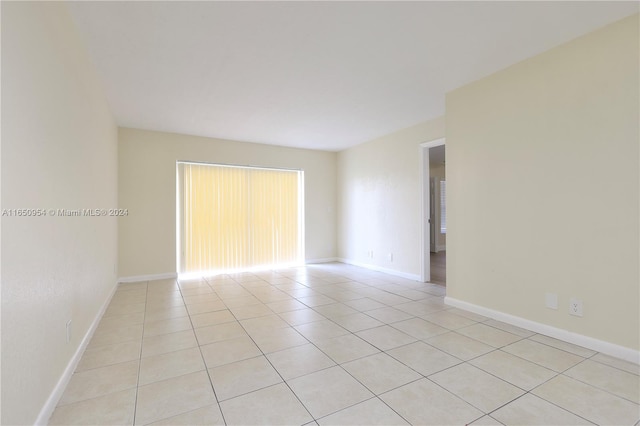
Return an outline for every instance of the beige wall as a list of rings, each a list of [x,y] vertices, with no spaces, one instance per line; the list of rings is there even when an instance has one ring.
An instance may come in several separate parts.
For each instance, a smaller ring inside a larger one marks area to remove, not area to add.
[[[420,143],[444,137],[444,118],[442,117],[394,133],[338,153],[339,221],[339,257],[352,262],[370,265],[412,275],[420,275],[420,248],[421,242],[420,229]],[[393,253],[393,261],[388,260],[388,253]],[[366,255],[373,250],[373,258]]]
[[[119,207],[129,209],[129,216],[121,218],[119,224],[119,265],[120,277],[172,273],[176,273],[176,161],[191,161],[299,169],[304,170],[305,188],[305,230],[306,236],[305,255],[308,260],[331,258],[336,257],[336,220],[335,199],[336,153],[273,146],[132,129],[119,129]]]
[[[447,96],[448,257],[447,261],[447,294],[453,298],[633,349],[639,349],[639,98],[639,64],[638,14],[454,91]],[[567,314],[569,297],[583,299],[584,317],[580,318]],[[559,310],[551,310],[544,307],[544,292],[558,293]]]
[[[442,180],[446,180],[446,169],[444,164],[432,164],[430,167],[430,177],[435,178],[436,191],[435,202],[435,218],[436,240],[436,248],[443,251],[446,247],[446,234],[440,233],[441,217],[440,186],[439,182]]]
[[[117,202],[117,131],[94,71],[74,30],[65,6],[59,3],[2,2],[2,209],[27,208],[112,208]],[[2,223],[2,424],[33,424],[116,283],[117,222],[113,217],[5,217]],[[66,344],[66,322],[72,319],[72,339]]]

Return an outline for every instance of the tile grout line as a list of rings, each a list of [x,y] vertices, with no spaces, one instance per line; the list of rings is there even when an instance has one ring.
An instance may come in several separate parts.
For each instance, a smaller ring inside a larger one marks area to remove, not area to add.
[[[590,423],[597,424],[572,411],[567,408],[561,406],[554,402],[532,392],[535,390],[550,382],[558,377],[563,375],[563,372],[574,367],[572,366],[560,372],[553,370],[555,375],[530,389],[527,393],[559,408],[574,415],[583,419]]]
[[[335,361],[335,359],[331,358],[331,356],[327,354],[312,341],[307,338],[303,335],[309,343],[310,344],[312,345],[318,350],[330,359],[335,363],[335,365],[324,368],[290,379],[291,380],[297,379],[301,377],[303,377],[322,371],[330,369],[330,368],[339,367],[346,373],[351,377],[358,383],[370,392],[373,396],[371,398],[364,400],[366,401],[370,399],[377,398],[378,396],[373,392],[365,385],[360,382],[357,378],[353,377],[350,372],[349,372],[340,364]],[[326,416],[323,416],[319,418],[315,418],[309,411],[306,407],[306,405],[301,401],[297,395],[289,385],[287,381],[282,376],[278,370],[273,365],[264,352],[263,353],[263,354],[268,361],[272,366],[274,369],[280,376],[283,381],[289,388],[296,397],[309,413],[313,419],[317,422],[318,419],[323,418],[351,407],[358,404],[359,404],[365,401],[362,401],[358,402],[352,405],[347,407],[343,407],[342,409],[335,411],[337,412],[327,414]],[[307,306],[315,312],[324,317],[329,321],[339,327],[344,329],[344,328],[337,324],[329,318],[325,316],[320,312],[314,309],[315,307],[322,306],[327,306],[325,305],[318,305],[314,307],[307,305]],[[349,330],[346,329],[344,330],[348,333],[344,335],[352,335],[358,337],[354,333]],[[292,296],[293,298],[299,302],[304,304],[304,303],[294,296]],[[340,303],[342,302],[336,301],[336,303]],[[340,336],[335,336],[338,337],[342,337]],[[396,411],[392,409],[394,412]],[[295,330],[295,327],[291,327],[294,328]],[[375,348],[378,349],[379,351],[379,348]],[[325,297],[327,297],[326,294]],[[331,304],[333,303],[328,303]]]
[[[573,377],[565,374],[566,372],[587,361],[590,358],[584,358],[583,360],[559,373],[558,376],[562,376],[571,380],[574,380],[581,383],[599,390],[608,394],[615,397],[620,398],[627,401],[640,406],[640,403],[635,401],[631,400],[624,396],[618,395],[606,389],[600,387],[594,384],[586,382],[582,379]]]
[[[524,389],[523,389],[518,386],[492,374],[487,372],[484,372],[488,374],[489,374],[497,379],[524,391],[525,393],[507,402],[500,407],[497,408],[488,413],[486,413],[481,409],[478,407],[476,407],[468,401],[448,390],[432,380],[427,376],[421,375],[424,378],[435,384],[443,389],[455,397],[472,406],[477,409],[484,414],[478,418],[485,416],[486,415],[490,415],[490,413],[495,411],[503,406],[507,405],[516,400],[529,393],[531,392]],[[496,327],[492,327],[491,325],[485,324],[486,325],[500,331],[514,335],[520,337],[519,339],[515,341],[499,347],[494,347],[494,349],[488,353],[494,352],[512,344],[525,340],[528,340],[531,336],[526,337],[517,335],[500,329]],[[429,376],[436,374],[442,371],[445,371],[456,366],[458,366],[466,363],[467,364],[472,367],[478,368],[468,362],[480,357],[486,355],[486,353],[485,353],[469,359],[468,360],[464,360],[460,363],[453,366],[448,367],[445,369],[438,372],[435,372]],[[559,375],[561,375],[566,371],[572,368],[576,365],[569,367],[562,372],[558,373],[559,372],[554,371],[555,375],[551,378],[539,385],[530,390],[532,390],[551,380]],[[404,333],[404,331],[398,329],[392,325],[392,324],[400,322],[406,320],[399,320],[401,321],[397,321],[390,323],[384,323],[384,325],[388,325],[394,329]],[[465,327],[469,327],[476,325],[477,324],[482,324],[490,319],[489,318],[483,321],[476,321],[476,323],[471,325]],[[464,337],[470,338],[484,344],[488,344],[486,343],[478,340],[473,338],[473,337],[462,335],[464,334],[456,333],[457,334]],[[564,408],[560,407],[558,408],[560,408],[575,415],[578,415]],[[412,369],[414,371],[413,369],[405,364],[399,360],[396,360],[401,363],[408,368]],[[360,383],[366,388],[370,391],[372,391],[371,390],[359,381],[357,382]],[[555,349],[561,350],[563,350],[549,345],[545,345],[551,347]],[[573,355],[579,356],[579,355],[566,351],[564,351]],[[584,359],[579,363],[585,362],[586,358],[584,357],[580,357]],[[413,382],[410,382],[403,385],[396,387],[396,389],[399,387],[406,385]],[[351,333],[352,335],[356,335],[356,337],[360,337],[355,334],[356,333]],[[455,357],[455,355],[449,353],[447,354]],[[425,343],[427,343],[420,339],[417,340]],[[381,349],[379,348],[374,345],[372,346],[376,347],[379,351]],[[389,307],[391,307],[395,309],[394,306],[387,305]],[[385,353],[386,354],[386,351],[381,351],[381,353]],[[384,326],[380,326],[378,327],[373,327],[375,328],[379,328]],[[421,317],[414,316],[414,318],[419,318]],[[408,345],[416,342],[413,342],[406,345]],[[541,342],[540,342],[536,342],[538,343],[545,344]],[[595,357],[595,354],[590,355]],[[535,365],[539,365],[540,364],[534,363]],[[389,392],[393,390],[393,389],[390,390],[386,392]],[[479,369],[483,372],[485,370]],[[345,370],[348,374],[350,374],[349,372]],[[355,380],[357,380],[356,378],[352,376]],[[439,350],[441,350],[438,348],[434,348]],[[532,362],[528,360],[527,360],[525,361]],[[442,351],[446,353],[448,352],[444,351]],[[342,367],[339,363],[338,365]],[[541,366],[542,367],[546,368],[547,367]],[[577,416],[581,418],[583,417],[579,416]],[[418,379],[416,380],[420,380],[422,379]],[[317,349],[321,350],[320,348]],[[388,354],[387,354],[387,355],[392,356]],[[394,357],[391,358],[395,359]],[[416,373],[420,374],[419,372]],[[375,396],[378,397],[378,395]],[[447,327],[442,327],[445,328]],[[488,345],[491,346],[493,345]]]
[[[191,329],[193,333],[196,340],[197,347],[204,367],[205,372],[209,381],[209,384],[212,390],[215,401],[219,411],[221,413],[222,419],[225,425],[227,424],[222,408],[220,406],[220,402],[217,395],[214,385],[201,348],[202,346],[195,331],[195,328],[192,321],[191,314],[184,299],[184,295],[181,286],[178,280],[178,285],[181,296],[186,309],[188,314],[189,321],[191,325]],[[208,280],[201,276],[200,280],[204,281],[207,285],[217,297],[217,294],[210,284]],[[193,411],[205,407],[202,407],[192,410]]]
[[[144,334],[145,322],[147,311],[147,302],[149,287],[149,281],[146,281],[145,296],[145,308],[143,316],[142,328],[142,332],[140,340],[140,349],[138,363],[138,371],[137,375],[135,396],[134,401],[134,405],[133,420],[132,425],[136,425],[136,420],[138,404],[138,394],[140,386],[140,378],[142,362],[142,353],[144,341]]]
[[[242,323],[236,318],[234,313],[231,311],[233,316],[243,329],[249,338],[258,349],[264,358],[269,364],[276,373],[294,396],[296,399],[309,415],[311,417],[312,421],[316,420],[307,407],[300,399],[290,386],[288,382],[284,378],[264,352],[249,333]],[[278,383],[262,388],[263,389],[278,385]],[[238,397],[243,395],[238,395],[228,399],[230,400]],[[245,395],[254,392],[256,390],[243,394]],[[310,423],[309,421],[304,424]]]
[[[358,402],[349,406],[328,414],[319,418],[314,418],[316,421],[320,419],[325,418],[329,416],[357,405],[369,400],[376,398],[395,413],[401,418],[406,421],[410,424],[410,422],[406,419],[379,397],[379,395],[374,392],[368,387],[355,377],[347,370],[343,366],[344,363],[339,363],[328,354],[326,353],[311,340],[307,339],[313,346],[332,360],[336,365],[300,376],[301,377],[312,374],[325,370],[330,368],[339,367],[354,380],[359,384],[369,391],[373,396],[363,401]],[[371,343],[360,337],[355,333],[347,329],[345,329],[348,332],[344,336],[350,335],[363,340],[379,351],[378,354],[382,353],[386,354],[386,352],[377,347]],[[415,372],[421,376],[421,378],[415,380],[404,384],[392,389],[388,390],[387,392],[398,388],[422,379],[424,377],[417,371]],[[374,354],[372,355],[366,355],[362,357],[349,361],[349,362],[365,358],[369,356],[378,355]],[[332,323],[344,329],[344,328],[339,325],[329,318],[325,317]],[[310,308],[319,314],[325,316],[321,313],[312,308]],[[341,337],[343,336],[335,336],[334,338]],[[411,367],[404,365],[409,368]]]
[[[519,337],[516,341],[497,347],[493,347],[491,351],[470,358],[436,372],[431,373],[427,376],[423,375],[392,355],[386,350],[382,350],[378,354],[366,355],[347,361],[351,362],[371,356],[380,354],[384,354],[390,357],[406,368],[416,372],[421,377],[412,381],[385,391],[377,395],[350,373],[342,366],[348,362],[339,363],[328,354],[323,351],[316,343],[317,339],[311,341],[303,335],[304,339],[316,349],[333,361],[335,365],[328,367],[309,373],[304,374],[291,380],[306,376],[321,371],[338,366],[354,380],[373,395],[372,397],[364,400],[321,417],[324,418],[374,398],[377,398],[394,412],[399,415],[396,411],[383,401],[380,397],[381,395],[425,378],[455,397],[476,408],[482,412],[484,411],[475,406],[465,399],[448,390],[428,377],[456,367],[465,364],[473,368],[477,368],[487,374],[515,387],[525,392],[523,394],[509,401],[478,418],[485,416],[489,416],[498,410],[529,394],[563,410],[587,421],[589,420],[577,414],[572,411],[533,393],[537,389],[560,376],[567,378],[602,391],[612,396],[632,403],[638,405],[635,401],[630,400],[625,397],[617,395],[607,390],[589,382],[574,378],[565,374],[570,370],[579,365],[584,364],[586,360],[592,360],[600,365],[633,375],[633,373],[609,364],[591,359],[597,356],[600,352],[594,352],[587,356],[580,355],[565,349],[560,348],[548,343],[538,341],[532,338],[541,334],[535,333],[526,337],[519,334],[512,333],[490,324],[486,324],[491,318],[487,318],[481,321],[463,316],[475,323],[460,328],[452,329],[435,324],[437,326],[449,330],[445,333],[449,332],[486,344],[485,341],[474,338],[457,332],[457,330],[481,324],[486,325],[496,330]],[[492,373],[474,365],[470,362],[496,351],[500,351],[515,357],[533,365],[546,369],[553,372],[553,376],[539,384],[528,390],[522,388]],[[310,280],[306,278],[306,283],[298,282],[294,273],[293,277],[284,275],[281,276],[286,278],[297,284],[302,285],[319,296],[326,297],[334,301],[332,302],[313,306],[305,305],[308,307],[300,309],[309,309],[321,316],[334,325],[346,331],[343,336],[352,336],[362,340],[379,350],[377,346],[362,338],[355,333],[357,333],[345,328],[335,321],[336,316],[327,317],[315,309],[320,307],[334,304],[338,304],[349,307],[357,311],[346,315],[338,315],[337,317],[352,315],[359,313],[379,321],[378,319],[367,314],[367,312],[351,307],[345,303],[353,300],[368,299],[378,303],[382,303],[375,299],[368,295],[359,298],[346,300],[337,300],[330,296],[333,292],[350,291],[348,288],[338,287],[338,285],[349,281],[330,282],[332,281],[321,282],[327,276],[320,274],[316,275],[308,274],[308,276],[316,278]],[[502,350],[511,345],[524,341],[525,340],[539,344],[549,348],[561,351],[579,358],[581,360],[559,372],[538,363],[514,354]],[[277,303],[277,298],[274,302],[269,302],[269,292],[274,291],[288,295],[291,299],[303,304],[300,299],[313,296],[301,296],[297,297],[287,291],[277,288],[275,284],[270,283],[266,278],[257,276],[259,281],[263,281],[267,284],[264,287],[256,285],[249,285],[245,287],[245,284],[254,283],[254,280],[240,281],[235,281],[230,275],[229,277],[240,287],[258,301],[261,306],[266,306],[275,316],[288,324],[287,328],[290,328],[301,334],[292,324],[282,318],[280,313],[275,312],[266,303]],[[407,299],[408,300],[398,303],[392,302],[392,304],[383,303],[385,308],[393,308],[412,316],[408,319],[391,322],[383,322],[382,325],[363,330],[369,330],[386,326],[399,332],[415,338],[413,335],[409,334],[393,325],[393,324],[418,318],[433,324],[429,320],[397,308],[395,306],[411,303],[418,303],[430,300],[430,297],[415,300],[405,297],[384,288],[389,288],[394,285],[399,286],[395,291],[400,291],[401,284],[391,283],[387,284],[374,281],[383,278],[374,278],[372,277],[364,280],[372,281],[376,284],[363,283],[352,277],[351,281],[357,282],[367,286],[362,289],[373,289],[385,292],[389,294]],[[316,420],[311,413],[275,367],[271,362],[265,353],[256,342],[254,338],[226,304],[223,299],[218,296],[216,291],[212,284],[204,277],[199,279],[204,281],[212,291],[221,301],[234,318],[237,323],[242,327],[245,333],[260,352],[261,356],[265,358],[271,367],[279,376],[282,381],[294,395],[299,402],[306,410],[311,417]],[[138,359],[139,362],[138,369],[133,418],[135,424],[135,419],[138,414],[137,410],[138,396],[140,385],[142,359],[142,351],[144,343],[144,334],[148,312],[149,281],[146,281],[145,296],[142,326],[142,334]],[[199,340],[195,332],[195,328],[192,319],[192,315],[189,311],[185,300],[185,296],[178,281],[174,281],[178,286],[183,305],[189,318],[190,330],[194,335],[200,354],[203,363],[209,379],[209,383],[214,393],[214,397],[225,422],[224,415],[221,409],[212,379],[206,364]],[[439,335],[437,334],[426,339],[418,339],[414,342],[412,342],[389,349],[389,351],[421,342],[441,352],[458,359],[455,355],[434,346],[426,340]],[[449,310],[447,309],[436,311],[427,313],[427,315],[433,315]],[[177,333],[184,330],[179,330],[171,333],[163,333],[162,335]],[[115,318],[125,315],[125,313],[112,316]],[[247,393],[254,392],[265,388],[260,388]],[[442,296],[437,296],[433,295],[433,298],[442,298]],[[243,394],[232,397],[231,399],[247,394]],[[342,336],[335,336],[328,339],[338,338]],[[259,317],[245,318],[247,320],[261,317]],[[290,289],[291,292],[295,294],[294,290]],[[357,288],[352,291],[357,293]],[[458,313],[452,312],[450,313],[455,315]],[[421,291],[411,288],[409,288],[416,291]],[[175,318],[170,318],[167,320],[172,320]],[[200,294],[194,294],[195,297]],[[169,352],[174,352],[179,350]]]
[[[332,360],[336,365],[332,366],[303,375],[295,378],[295,379],[319,372],[330,368],[339,367],[347,374],[359,384],[369,391],[373,396],[363,401],[358,402],[347,407],[344,407],[339,410],[318,418],[313,417],[316,422],[320,419],[324,418],[362,403],[371,399],[377,398],[405,421],[410,424],[408,421],[382,400],[380,399],[378,395],[361,382],[348,371],[339,363],[328,354],[327,354],[311,340],[307,339],[313,346]],[[348,333],[342,336],[351,335],[361,339],[359,336],[349,330],[345,329]],[[377,347],[369,342],[367,342],[369,344],[377,349],[381,353],[386,353],[382,351]],[[331,322],[339,326],[339,325],[332,321],[330,318],[326,318]],[[357,359],[362,359],[368,356],[364,356]],[[365,343],[367,340],[362,339]],[[403,386],[409,383],[405,383]],[[341,336],[335,336],[338,337],[343,337]],[[317,312],[321,315],[323,314]]]
[[[167,333],[164,333],[150,337],[164,336],[178,333],[186,331],[192,331],[194,335],[195,341],[202,358],[202,354],[199,348],[199,344],[197,340],[191,320],[189,313],[186,317],[188,317],[191,325],[191,328],[187,330],[180,330]],[[182,412],[173,414],[169,417],[155,420],[154,422],[157,421],[165,420],[172,417],[185,414],[194,411],[204,408],[207,405]],[[178,289],[183,305],[188,313],[187,305],[184,301],[184,296],[180,285],[177,279],[174,282]],[[194,348],[188,348],[186,349],[177,349],[166,352],[160,353],[152,356],[160,356],[185,350],[192,349]],[[191,373],[187,373],[172,377],[165,378],[148,384],[156,383],[181,377]],[[217,399],[215,391],[212,386],[213,393],[216,400],[217,405]],[[204,371],[206,369],[206,365],[203,358]],[[185,317],[177,317],[168,319],[171,320]],[[203,370],[199,370],[193,373],[199,372]],[[159,321],[165,321],[164,319]]]

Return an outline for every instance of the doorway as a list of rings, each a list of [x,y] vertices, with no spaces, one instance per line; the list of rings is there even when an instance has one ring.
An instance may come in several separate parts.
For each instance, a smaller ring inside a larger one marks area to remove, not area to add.
[[[421,225],[422,229],[421,260],[421,281],[430,282],[446,286],[446,234],[447,230],[446,213],[446,172],[445,139],[443,138],[421,144],[421,197],[422,203]]]

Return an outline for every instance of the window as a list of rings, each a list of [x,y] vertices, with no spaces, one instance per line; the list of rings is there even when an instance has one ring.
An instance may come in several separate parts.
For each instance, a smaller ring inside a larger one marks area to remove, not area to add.
[[[442,234],[446,234],[447,227],[446,224],[446,181],[441,179],[440,184],[440,231]]]
[[[300,263],[303,259],[303,249],[302,214],[303,210],[302,185],[303,171],[206,164],[178,163],[179,187],[178,201],[179,211],[179,239],[181,246],[179,263],[181,274],[187,273],[210,274],[279,265]]]

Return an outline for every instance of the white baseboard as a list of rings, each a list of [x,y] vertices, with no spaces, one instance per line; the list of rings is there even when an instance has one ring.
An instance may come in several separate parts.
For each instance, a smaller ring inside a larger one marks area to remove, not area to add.
[[[47,400],[41,410],[36,420],[35,425],[47,425],[49,420],[62,396],[82,356],[105,312],[117,288],[117,282],[113,287],[105,301],[94,319],[77,349]]]
[[[412,274],[404,272],[386,268],[375,265],[363,263],[351,260],[350,259],[338,258],[337,261],[348,264],[361,267],[391,275],[400,277],[416,281],[420,281],[420,274]]]
[[[174,272],[170,273],[156,274],[122,277],[118,279],[118,283],[126,283],[135,282],[148,281],[164,279],[174,279],[178,277],[177,273]]]
[[[306,259],[304,264],[317,264],[326,263],[337,262],[340,260],[336,257],[332,257],[330,258]]]
[[[445,304],[475,313],[522,328],[577,345],[618,358],[640,365],[640,351],[572,332],[545,324],[512,315],[470,303],[447,296],[444,300]]]

